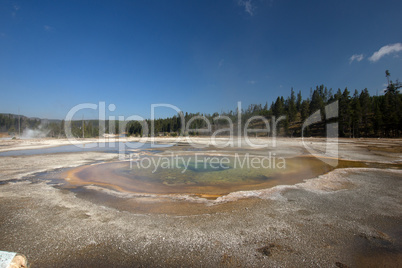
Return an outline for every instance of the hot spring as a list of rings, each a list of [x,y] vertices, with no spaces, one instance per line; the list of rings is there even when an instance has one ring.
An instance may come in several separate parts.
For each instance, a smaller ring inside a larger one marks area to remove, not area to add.
[[[294,184],[327,172],[334,168],[313,157],[278,158],[269,156],[257,156],[246,154],[222,155],[205,154],[179,155],[147,155],[137,156],[128,161],[122,161],[84,166],[70,170],[63,174],[65,180],[74,186],[94,185],[122,192],[155,195],[188,195],[214,199],[220,196],[236,191],[255,190],[268,188],[278,185],[285,185]]]

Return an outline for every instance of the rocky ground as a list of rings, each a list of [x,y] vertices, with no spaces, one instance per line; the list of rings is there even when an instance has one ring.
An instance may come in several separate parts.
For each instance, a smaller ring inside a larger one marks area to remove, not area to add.
[[[0,157],[0,250],[18,252],[27,256],[33,267],[156,267],[160,266],[185,267],[235,267],[239,266],[260,267],[280,266],[285,267],[359,267],[402,266],[402,173],[400,169],[402,140],[339,140],[339,156],[344,159],[395,164],[395,168],[373,169],[364,168],[338,169],[314,179],[291,186],[281,186],[255,192],[248,198],[238,199],[236,192],[222,198],[219,202],[196,213],[145,213],[122,210],[117,207],[98,204],[76,192],[58,188],[42,180],[36,180],[38,172],[47,171],[101,161],[111,161],[117,158],[116,154],[96,152],[89,152],[43,155]],[[271,146],[269,150],[285,157],[308,154],[300,139],[279,139],[276,147]],[[16,148],[39,148],[43,146],[57,146],[57,140],[18,141],[1,141],[0,149],[4,151]],[[325,139],[308,139],[309,144],[318,152],[325,152]],[[205,144],[205,139],[197,138],[198,144]],[[168,150],[180,150],[185,146],[177,146]],[[257,139],[253,141],[263,143],[265,139]],[[217,150],[233,150],[226,148]]]

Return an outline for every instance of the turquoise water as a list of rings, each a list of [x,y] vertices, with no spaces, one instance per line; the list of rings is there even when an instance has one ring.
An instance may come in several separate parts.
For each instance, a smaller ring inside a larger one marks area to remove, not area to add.
[[[267,188],[281,184],[292,184],[315,174],[311,171],[319,169],[318,173],[323,172],[318,167],[322,166],[322,161],[311,159],[288,159],[283,167],[274,166],[270,167],[257,165],[251,166],[240,157],[240,160],[233,156],[215,156],[205,155],[191,156],[187,155],[175,157],[150,155],[146,157],[142,157],[137,161],[133,163],[126,161],[113,162],[81,167],[70,171],[66,176],[70,182],[78,184],[95,184],[113,188],[118,190],[139,193],[166,194],[220,195],[235,191]],[[258,161],[250,157],[254,164]],[[324,173],[329,167],[324,167]]]

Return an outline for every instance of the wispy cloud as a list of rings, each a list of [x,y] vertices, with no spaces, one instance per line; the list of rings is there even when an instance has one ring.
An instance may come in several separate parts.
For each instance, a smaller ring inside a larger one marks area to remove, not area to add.
[[[247,13],[251,16],[253,16],[254,15],[255,5],[253,5],[252,0],[238,0],[238,5],[244,7],[245,12]]]
[[[11,13],[13,17],[15,17],[17,13],[17,12],[20,8],[20,6],[16,5],[14,5],[13,8],[13,12]]]
[[[44,25],[44,30],[48,32],[52,32],[54,29],[55,28],[47,25]]]
[[[253,80],[249,80],[248,83],[253,85],[257,83],[257,81]]]
[[[355,60],[359,62],[363,60],[364,59],[364,55],[362,54],[355,54],[351,56],[350,59],[350,65],[354,60],[355,62]]]
[[[396,53],[400,51],[402,51],[402,43],[394,43],[396,44],[392,44],[381,47],[379,50],[374,53],[373,54],[372,56],[368,58],[371,62],[375,62],[379,60],[384,56],[388,55],[389,54]]]
[[[223,66],[224,64],[224,59],[221,59],[218,64],[218,66],[219,68]]]

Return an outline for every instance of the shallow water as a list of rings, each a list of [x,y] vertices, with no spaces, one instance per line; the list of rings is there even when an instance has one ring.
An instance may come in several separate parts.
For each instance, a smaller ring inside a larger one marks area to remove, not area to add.
[[[169,159],[170,151],[163,150],[162,154],[157,150],[143,150],[130,166],[130,161],[103,162],[60,171],[47,172],[36,177],[40,180],[44,179],[58,188],[74,192],[77,197],[99,204],[120,210],[136,213],[156,213],[180,215],[195,215],[207,213],[215,213],[223,204],[213,202],[218,198],[237,191],[244,191],[230,201],[241,200],[254,200],[248,195],[255,196],[252,191],[271,188],[280,185],[293,185],[329,172],[337,168],[361,168],[402,169],[402,164],[391,164],[340,160],[337,167],[330,166],[315,157],[303,156],[285,159],[286,163],[285,168],[273,162],[271,167],[264,168],[240,166],[233,153],[223,157],[222,152],[210,151],[205,151],[198,153],[186,151],[175,152],[184,160],[188,161],[162,168],[162,160],[156,169],[152,164],[148,169],[137,165],[143,159],[149,159],[148,162],[169,158],[165,163],[177,163],[174,157]],[[213,160],[218,162],[226,157],[230,158],[230,162],[225,162],[220,166],[204,166],[204,163]],[[211,160],[206,160],[202,157],[209,157]],[[195,154],[198,158],[196,163]],[[143,166],[147,166],[144,161]]]
[[[277,160],[269,162],[267,158],[264,164],[257,165],[258,160],[250,160],[256,158],[243,156],[212,156],[204,155],[190,156],[186,155],[178,159],[173,157],[161,156],[142,157],[133,162],[126,161],[120,162],[104,163],[80,167],[63,173],[62,177],[74,186],[95,185],[129,193],[167,195],[192,195],[209,198],[216,198],[234,191],[255,190],[268,188],[278,185],[290,185],[329,172],[335,168],[313,157],[298,157],[286,159],[282,161]],[[363,163],[352,161],[340,161],[340,167],[368,167]],[[254,161],[254,165],[249,164]]]

